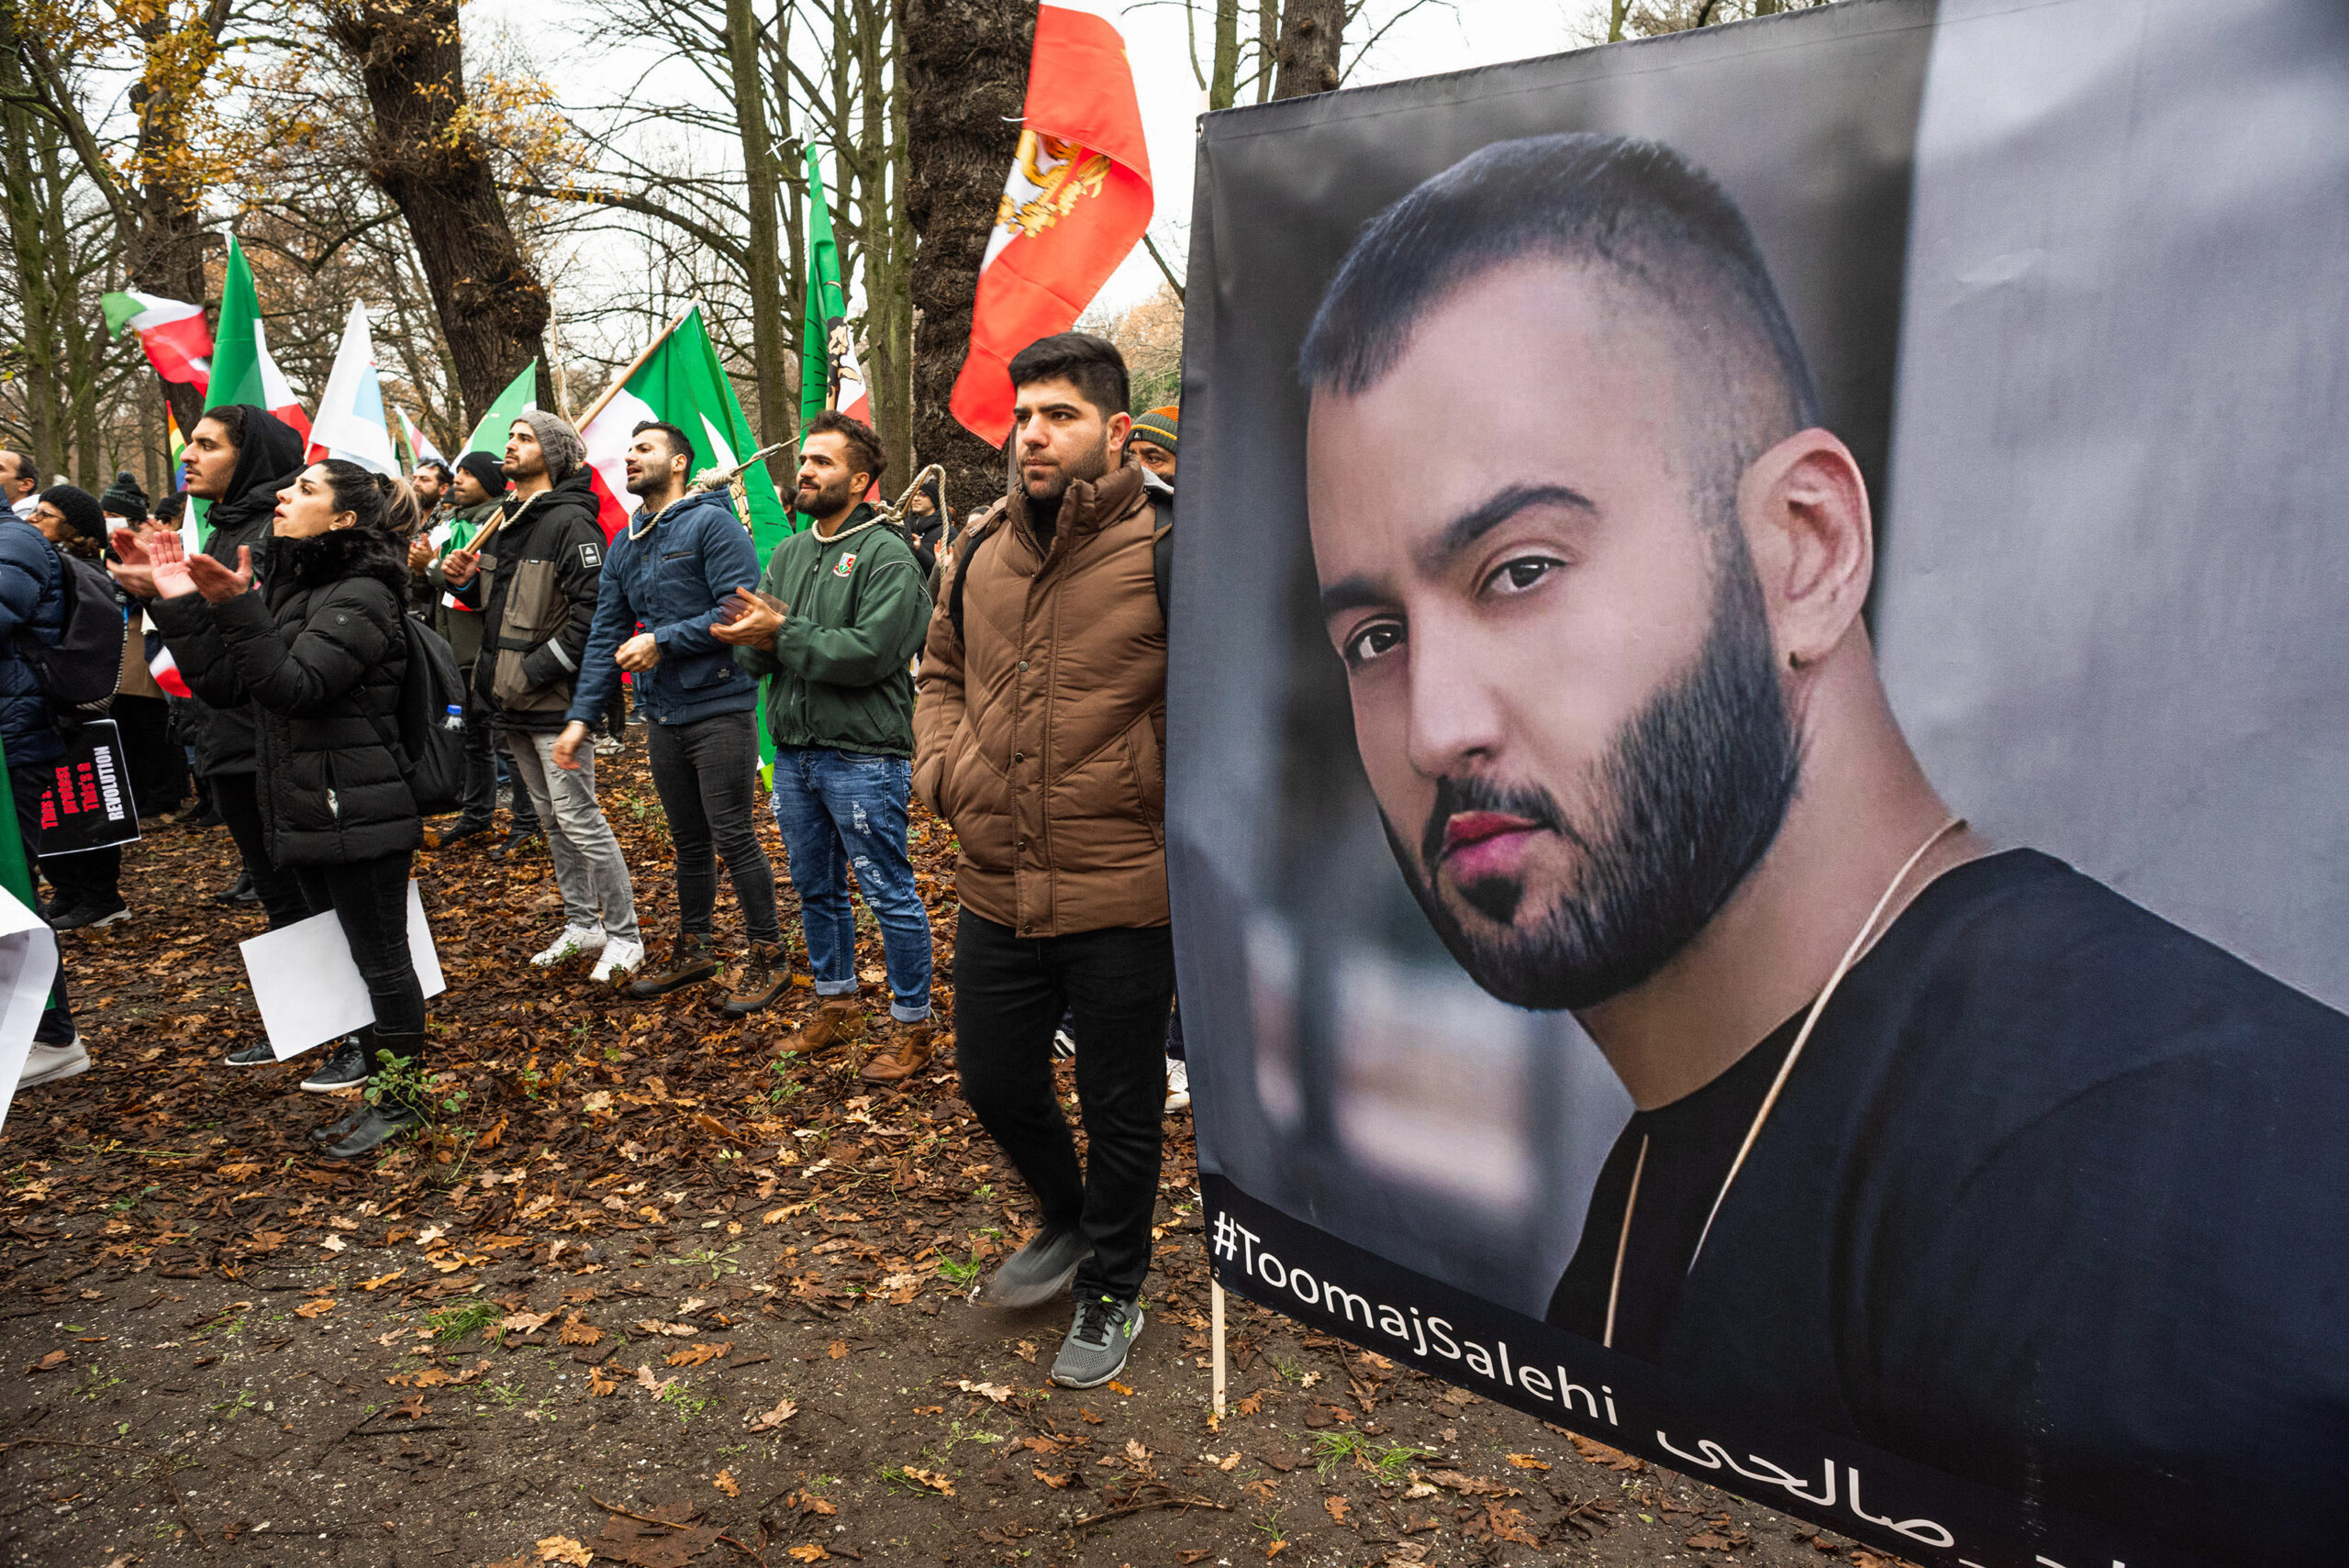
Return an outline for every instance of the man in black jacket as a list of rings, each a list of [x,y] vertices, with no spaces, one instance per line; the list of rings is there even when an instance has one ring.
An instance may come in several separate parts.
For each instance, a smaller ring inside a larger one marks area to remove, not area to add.
[[[576,770],[555,766],[551,754],[572,701],[599,592],[606,542],[581,439],[572,426],[551,413],[532,409],[512,421],[503,471],[515,488],[492,529],[472,549],[451,551],[441,562],[442,578],[461,602],[482,611],[484,640],[473,675],[475,695],[503,723],[512,760],[549,834],[550,851],[565,908],[565,929],[531,962],[547,968],[575,956],[599,954],[593,978],[608,984],[639,969],[644,957],[626,861],[595,796],[592,752]]]

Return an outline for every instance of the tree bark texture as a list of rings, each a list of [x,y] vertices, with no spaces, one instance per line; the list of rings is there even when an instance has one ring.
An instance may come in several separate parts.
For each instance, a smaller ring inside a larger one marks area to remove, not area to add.
[[[922,463],[939,462],[946,471],[949,503],[958,515],[992,502],[1008,484],[1002,452],[962,428],[950,412],[948,400],[966,351],[979,269],[995,221],[1003,183],[1018,144],[1036,14],[1034,0],[896,0],[906,96],[909,165],[906,210],[917,242],[910,272],[910,304],[920,312],[920,351],[915,363],[915,445]]]
[[[1285,99],[1334,90],[1341,83],[1342,36],[1347,0],[1286,0],[1278,52],[1278,69],[1274,98]]]
[[[785,332],[790,306],[784,295],[780,266],[780,223],[783,153],[769,131],[758,24],[751,0],[726,0],[728,54],[734,85],[737,128],[745,163],[748,240],[745,269],[751,317],[753,369],[759,406],[758,429],[762,442],[787,441],[795,432],[796,406],[786,393]],[[766,460],[768,473],[778,485],[793,484],[796,467],[796,454],[787,448]]]
[[[468,425],[484,413],[496,395],[535,356],[540,361],[540,402],[555,406],[543,337],[551,316],[546,292],[519,250],[484,150],[463,126],[466,103],[457,0],[340,0],[325,9],[329,33],[360,70],[377,129],[369,173],[399,207],[416,245],[451,356]]]

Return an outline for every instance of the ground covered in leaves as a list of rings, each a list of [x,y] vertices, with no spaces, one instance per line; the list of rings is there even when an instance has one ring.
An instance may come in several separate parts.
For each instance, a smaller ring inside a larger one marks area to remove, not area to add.
[[[432,1003],[437,1129],[348,1170],[313,1159],[302,1133],[349,1103],[297,1092],[298,1066],[235,1072],[219,1056],[258,1030],[235,943],[262,929],[259,911],[212,903],[234,866],[226,833],[154,826],[126,860],[130,923],[64,938],[93,1071],[18,1096],[0,1145],[0,1562],[64,1568],[161,1563],[460,1568],[859,1562],[964,1564],[1857,1562],[1887,1560],[1233,1302],[1231,1413],[1208,1418],[1208,1282],[1187,1115],[1171,1120],[1147,1329],[1122,1379],[1082,1395],[1044,1385],[1063,1314],[1004,1315],[968,1303],[970,1285],[1030,1230],[1024,1192],[959,1101],[951,1071],[952,987],[941,984],[941,1069],[879,1093],[854,1078],[855,1051],[808,1063],[777,1051],[813,994],[744,1024],[722,1018],[708,990],[643,1004],[588,985],[584,964],[542,974],[526,962],[561,923],[544,851],[501,867],[477,840],[417,860],[450,990]],[[674,929],[667,844],[637,732],[603,767],[603,800],[629,853],[647,933]],[[949,973],[952,842],[926,816],[915,849]],[[868,986],[881,984],[877,935],[860,907]]]

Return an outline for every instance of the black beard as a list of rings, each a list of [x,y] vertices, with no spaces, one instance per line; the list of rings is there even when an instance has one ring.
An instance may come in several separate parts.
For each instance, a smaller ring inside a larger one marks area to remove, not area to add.
[[[1383,817],[1388,841],[1418,903],[1448,950],[1481,987],[1507,1004],[1535,1009],[1582,1009],[1620,995],[1648,980],[1704,929],[1772,844],[1796,788],[1800,761],[1777,677],[1760,588],[1740,538],[1721,565],[1711,625],[1693,667],[1625,723],[1597,770],[1604,819],[1577,827],[1542,787],[1503,787],[1476,778],[1442,779],[1417,854]],[[1513,926],[1527,889],[1514,877],[1486,877],[1458,887],[1459,900],[1501,929],[1472,931],[1424,869],[1438,862],[1447,820],[1461,810],[1489,810],[1522,817],[1558,833],[1582,855],[1575,884],[1525,931]]]
[[[802,499],[808,495],[805,490],[795,492],[795,508],[803,515],[812,517],[829,517],[847,509],[853,498],[850,482],[845,480],[817,491],[811,499]]]

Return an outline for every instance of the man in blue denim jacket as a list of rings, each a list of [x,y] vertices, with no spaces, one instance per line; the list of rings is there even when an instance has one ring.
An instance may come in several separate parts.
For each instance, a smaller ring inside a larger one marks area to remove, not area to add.
[[[754,713],[759,687],[710,632],[729,595],[758,580],[756,551],[725,490],[689,487],[696,454],[689,436],[673,424],[649,421],[636,425],[626,462],[626,485],[641,504],[626,528],[610,541],[580,676],[554,755],[559,766],[573,767],[624,670],[634,677],[637,709],[646,718],[651,771],[669,824],[674,851],[680,929],[664,961],[629,986],[629,995],[646,999],[711,980],[723,967],[712,934],[718,856],[724,859],[751,942],[722,1008],[743,1017],[771,1006],[788,985],[789,967],[776,912],[774,873],[753,828],[758,763]]]

